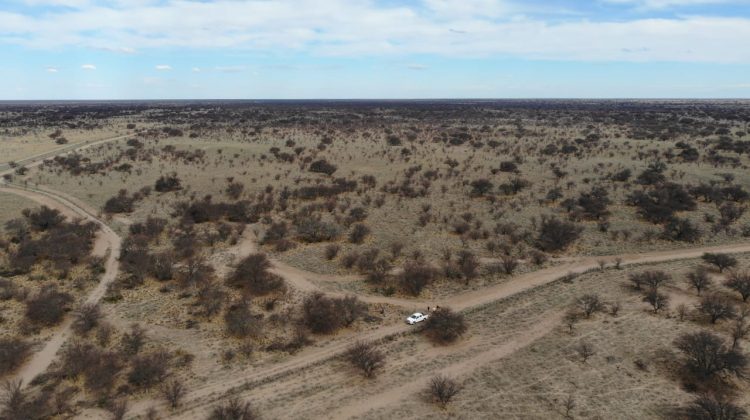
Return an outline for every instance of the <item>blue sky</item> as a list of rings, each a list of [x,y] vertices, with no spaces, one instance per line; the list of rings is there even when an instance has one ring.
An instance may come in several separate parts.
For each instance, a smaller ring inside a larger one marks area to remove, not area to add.
[[[593,97],[750,98],[750,0],[407,0],[0,0],[0,100],[29,99],[170,99],[213,98],[241,99],[348,98],[484,98]]]

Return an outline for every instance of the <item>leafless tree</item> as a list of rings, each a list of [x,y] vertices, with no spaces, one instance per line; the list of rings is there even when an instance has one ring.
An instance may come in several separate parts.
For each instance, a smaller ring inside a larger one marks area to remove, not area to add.
[[[463,315],[459,313],[454,312],[449,308],[445,307],[441,307],[431,313],[424,326],[424,332],[433,340],[440,343],[449,343],[454,341],[464,334],[467,328]]]
[[[17,380],[15,381],[9,380],[3,383],[3,408],[2,413],[6,419],[24,418],[26,407],[26,396],[22,388],[22,380]]]
[[[342,298],[335,299],[335,303],[338,308],[344,326],[350,326],[358,319],[367,314],[367,305],[359,300],[356,296],[349,295]]]
[[[128,401],[124,398],[120,398],[110,403],[108,409],[112,415],[113,420],[122,420],[125,416],[127,412],[128,408]]]
[[[670,276],[663,271],[651,270],[638,273],[631,274],[629,278],[636,290],[641,290],[645,285],[648,290],[657,290],[660,286],[669,281]]]
[[[249,403],[242,401],[235,397],[233,397],[227,402],[214,408],[208,418],[208,420],[256,420],[261,417],[254,411]]]
[[[75,332],[82,335],[87,333],[97,326],[102,316],[99,306],[96,304],[84,304],[76,311],[73,326]]]
[[[728,280],[725,282],[725,286],[739,293],[743,301],[743,302],[747,302],[748,298],[750,298],[750,271],[744,270],[746,271],[737,271],[730,273]]]
[[[517,259],[513,256],[509,255],[506,255],[501,258],[502,259],[502,263],[503,270],[505,274],[512,275],[515,270],[519,264]]]
[[[479,261],[477,257],[470,251],[466,250],[462,250],[462,251],[458,253],[458,266],[462,276],[464,279],[466,284],[468,285],[470,280],[474,279],[478,275]]]
[[[255,296],[261,296],[276,291],[283,291],[285,288],[284,280],[279,276],[268,271],[271,267],[271,263],[265,254],[258,253],[247,256],[238,264],[234,272],[228,277],[226,281],[229,286],[237,288],[243,288],[246,292]]]
[[[597,312],[604,310],[605,306],[599,296],[595,294],[585,294],[577,299],[576,303],[578,307],[585,316],[586,318],[590,318],[591,315]]]
[[[165,398],[172,408],[177,408],[183,398],[187,392],[184,385],[181,381],[175,379],[166,383],[162,388],[162,393]]]
[[[434,401],[435,401],[444,409],[447,405],[461,390],[461,386],[454,380],[443,375],[438,375],[431,379],[428,390]]]
[[[338,255],[340,248],[341,247],[337,244],[330,244],[326,246],[325,251],[325,258],[328,260],[332,260]]]
[[[135,386],[143,388],[149,388],[155,386],[165,379],[168,373],[170,355],[164,351],[157,350],[143,355],[137,356],[131,360],[131,367],[127,378],[129,383]]]
[[[750,316],[750,310],[747,308],[743,308],[736,320],[733,326],[732,331],[732,351],[738,348],[740,340],[745,339],[750,333],[750,325],[748,322],[748,316]]]
[[[711,280],[706,269],[704,267],[700,266],[693,271],[688,273],[687,278],[689,285],[697,291],[698,295],[700,295],[702,291],[708,288],[711,284]]]
[[[654,313],[658,313],[659,311],[667,308],[668,306],[669,300],[668,296],[660,293],[657,290],[653,289],[648,291],[644,297],[643,296],[643,301],[649,303],[652,307]]]
[[[688,369],[700,378],[709,378],[720,373],[732,373],[742,375],[747,363],[745,356],[741,353],[727,347],[721,338],[714,334],[706,331],[685,334],[677,338],[675,345],[685,356],[685,364]]]
[[[263,327],[262,323],[262,319],[257,319],[251,310],[249,302],[245,300],[239,300],[226,308],[224,315],[224,321],[227,333],[233,337],[242,338],[250,336],[255,337],[260,336]]]
[[[564,417],[569,419],[573,419],[572,412],[576,406],[576,404],[574,398],[572,394],[569,394],[563,402]]]
[[[100,322],[97,327],[96,334],[96,340],[98,344],[102,347],[106,346],[109,343],[114,330],[114,328],[108,323],[104,322]]]
[[[718,295],[715,294],[706,296],[702,299],[698,308],[703,313],[709,317],[712,324],[716,323],[718,320],[731,318],[735,316],[736,312],[734,307],[728,300]]]
[[[408,293],[414,296],[419,295],[424,287],[431,283],[437,276],[437,270],[431,266],[421,261],[408,261],[404,266],[403,271],[399,276],[399,282],[402,288]]]
[[[583,363],[586,363],[589,358],[595,354],[594,348],[589,342],[581,341],[576,348],[577,352],[582,359]]]
[[[572,333],[575,325],[579,320],[579,315],[577,311],[569,310],[565,315],[563,320],[565,324],[568,328],[569,332]]]
[[[725,269],[733,267],[737,265],[737,259],[731,256],[731,255],[719,253],[706,253],[701,257],[705,262],[713,265],[717,267],[722,273]]]
[[[362,341],[358,341],[348,349],[346,356],[351,363],[362,372],[365,377],[370,378],[374,377],[379,369],[383,368],[385,359],[384,354],[371,343]]]
[[[23,339],[12,337],[7,338],[0,338],[0,375],[3,375],[15,369],[25,360],[29,353],[31,345]]]
[[[139,353],[145,343],[146,336],[145,331],[139,324],[132,324],[130,331],[123,334],[121,341],[122,352],[127,355],[134,355]]]
[[[730,401],[712,396],[704,395],[696,398],[686,410],[685,416],[689,420],[740,420],[745,419],[747,414],[744,409],[739,407]]]

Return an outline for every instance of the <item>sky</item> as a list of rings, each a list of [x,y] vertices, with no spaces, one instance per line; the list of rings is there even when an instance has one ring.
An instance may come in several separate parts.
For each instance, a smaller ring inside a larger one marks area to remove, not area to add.
[[[0,100],[163,99],[534,98],[750,98],[750,0],[272,0],[0,0]]]

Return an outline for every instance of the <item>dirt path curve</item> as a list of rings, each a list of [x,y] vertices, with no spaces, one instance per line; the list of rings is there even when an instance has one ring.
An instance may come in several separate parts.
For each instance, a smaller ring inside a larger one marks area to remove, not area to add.
[[[353,402],[340,408],[329,416],[330,418],[337,419],[353,418],[362,416],[369,412],[391,405],[396,406],[402,399],[413,396],[425,388],[431,378],[437,375],[443,375],[454,378],[467,375],[488,363],[507,357],[524,348],[546,335],[559,325],[563,316],[563,312],[556,311],[549,314],[545,314],[532,328],[517,335],[501,345],[479,353],[469,358],[447,366],[441,369],[427,372],[423,375],[414,377],[408,382],[398,386],[389,388],[385,392],[375,395],[370,395],[365,399]]]
[[[135,136],[137,133],[129,133],[127,134],[95,140],[78,143],[28,157],[15,161],[18,166],[25,166],[26,168],[30,168],[38,166],[46,159],[64,155],[83,150],[98,145]],[[1,176],[7,173],[13,173],[14,169],[6,162],[0,164],[0,176]]]
[[[63,197],[47,191],[18,187],[0,186],[0,191],[5,193],[14,194],[30,199],[38,203],[58,210],[63,214],[71,218],[78,218],[96,223],[99,227],[97,242],[106,242],[109,251],[105,264],[105,271],[101,277],[99,282],[89,294],[85,300],[86,304],[95,304],[99,302],[106,292],[107,288],[115,279],[119,270],[119,264],[117,259],[119,255],[121,242],[120,237],[112,229],[90,212],[80,207]],[[67,315],[65,320],[55,328],[51,337],[43,346],[41,350],[35,353],[31,357],[16,373],[14,379],[21,379],[23,384],[27,384],[35,377],[45,371],[54,360],[57,353],[71,333],[72,317]]]
[[[505,282],[494,286],[460,294],[441,303],[457,310],[464,310],[507,298],[554,281],[570,273],[581,273],[599,267],[599,261],[604,260],[611,264],[620,259],[620,265],[663,262],[672,260],[697,258],[706,252],[738,253],[750,251],[750,244],[716,246],[604,257],[591,257],[514,277]],[[189,393],[185,399],[187,409],[205,408],[228,391],[292,374],[297,370],[314,364],[321,363],[340,354],[356,340],[376,340],[411,331],[408,326],[396,324],[369,330],[325,346],[307,348],[288,361],[259,370],[239,372],[235,377],[207,383]],[[70,214],[71,210],[84,219],[98,223],[110,244],[110,252],[101,281],[89,295],[86,301],[90,303],[98,302],[103,296],[109,283],[115,279],[118,270],[117,255],[119,255],[120,237],[79,201],[49,190],[0,186],[0,191],[21,195]],[[57,330],[41,351],[36,353],[20,370],[17,375],[26,383],[47,368],[70,333],[71,322],[69,317]],[[532,332],[503,346],[501,352],[494,351],[470,360],[466,367],[459,364],[457,369],[480,365],[486,361],[512,352],[535,340],[538,334],[544,335],[544,331],[535,327]],[[274,261],[274,269],[301,290],[312,290],[317,287],[309,279],[321,275],[288,266],[280,261]],[[130,134],[86,144],[59,154],[65,154],[110,141],[128,137],[134,134]],[[153,405],[153,401],[138,403],[131,411],[130,416],[142,414]],[[47,154],[25,165],[31,167],[41,164],[41,159],[52,157],[56,154]],[[254,239],[242,249],[251,252],[256,248]],[[419,301],[406,300],[409,305],[419,305]],[[363,297],[369,299],[380,299],[380,297]],[[13,172],[9,170],[0,174]]]
[[[342,297],[346,295],[352,295],[355,293],[344,293],[325,290],[312,281],[322,281],[350,282],[362,280],[363,276],[355,275],[332,275],[316,273],[293,267],[277,259],[269,258],[273,266],[269,271],[282,277],[287,282],[300,291],[309,293],[319,291],[325,293],[329,296]],[[412,310],[429,305],[429,301],[374,295],[367,295],[357,294],[358,299],[364,302],[372,304],[386,304]],[[259,251],[257,236],[251,226],[247,226],[234,253],[237,259]]]
[[[603,260],[613,265],[619,258],[621,266],[663,262],[674,260],[698,258],[705,252],[739,253],[750,252],[750,244],[736,244],[721,246],[712,246],[638,254],[583,258],[576,262],[555,266],[513,277],[503,283],[469,292],[459,294],[442,302],[441,305],[450,306],[456,310],[466,310],[508,298],[555,281],[569,274],[579,274],[599,268],[599,261]],[[345,340],[326,346],[306,350],[299,353],[292,359],[265,369],[247,369],[236,373],[236,377],[204,382],[201,387],[190,390],[185,399],[188,403],[178,412],[173,413],[174,418],[196,418],[195,412],[205,411],[213,401],[232,391],[268,381],[291,374],[304,367],[321,363],[341,355],[353,343],[358,340],[377,340],[409,332],[410,326],[396,324],[354,335]],[[164,404],[156,401],[143,401],[133,407],[129,416],[133,417],[144,414],[151,406]]]
[[[520,293],[554,281],[568,274],[581,274],[591,270],[599,269],[599,261],[606,261],[609,266],[613,266],[619,260],[621,266],[626,266],[640,264],[650,264],[671,261],[697,258],[708,252],[721,253],[741,253],[750,252],[750,244],[732,244],[652,252],[640,254],[627,254],[612,256],[585,257],[573,262],[555,266],[517,276],[508,281],[484,288],[456,295],[445,303],[457,310],[461,310],[471,307],[483,305],[502,298]]]
[[[95,255],[105,256],[109,250],[105,265],[105,271],[96,287],[87,296],[85,303],[98,303],[106,292],[108,286],[117,276],[119,265],[117,259],[119,253],[121,240],[117,234],[96,216],[96,211],[83,207],[58,193],[51,191],[42,191],[37,189],[7,185],[0,180],[0,191],[21,196],[32,200],[38,203],[58,210],[68,218],[81,218],[95,223],[100,226],[94,251]],[[68,316],[55,328],[49,340],[43,344],[42,349],[35,353],[16,371],[14,379],[21,380],[24,385],[28,384],[33,378],[45,371],[54,360],[57,353],[71,333],[72,318]],[[41,165],[45,159],[68,154],[106,143],[131,137],[136,133],[126,134],[78,144],[71,147],[35,155],[16,162],[20,165],[31,168]],[[14,173],[14,168],[9,168],[0,172],[0,176]]]

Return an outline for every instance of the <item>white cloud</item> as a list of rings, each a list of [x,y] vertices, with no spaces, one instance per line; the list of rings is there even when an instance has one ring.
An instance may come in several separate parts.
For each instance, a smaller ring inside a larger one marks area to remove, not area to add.
[[[159,71],[171,71],[172,69],[171,65],[161,64],[155,66],[155,69]]]
[[[47,72],[51,73],[55,73],[59,72],[59,68],[54,66],[47,66],[46,69]]]
[[[495,17],[506,16],[519,10],[517,7],[506,0],[423,0],[423,3],[427,9],[441,16],[450,18],[479,16],[488,17]]]
[[[551,20],[525,17],[519,3],[511,0],[421,0],[408,6],[394,2],[387,6],[371,0],[297,0],[277,1],[253,0],[177,1],[163,2],[140,0],[125,8],[119,0],[112,0],[109,7],[92,5],[35,15],[26,15],[15,12],[0,12],[0,43],[47,49],[75,46],[126,53],[147,49],[220,49],[344,56],[401,56],[413,54],[427,54],[451,57],[508,56],[536,59],[607,61],[613,60],[640,61],[750,62],[750,49],[746,45],[750,35],[750,17],[685,16],[673,18],[597,21],[568,16]],[[723,0],[599,0],[653,7]]]
[[[198,73],[202,71],[201,68],[197,67],[193,67],[191,72]]]
[[[92,64],[83,64],[81,67],[81,69],[86,70],[96,70],[96,66]]]
[[[414,70],[424,70],[428,69],[428,66],[420,64],[410,64],[406,67],[409,69]]]
[[[227,73],[238,73],[246,70],[244,69],[247,69],[243,66],[218,66],[214,68],[217,71]]]
[[[134,54],[137,52],[135,48],[129,47],[113,47],[101,46],[98,46],[94,47],[90,47],[97,50],[125,54]]]
[[[90,0],[23,0],[24,3],[31,6],[62,6],[74,8],[81,8],[92,5]]]
[[[603,0],[605,3],[630,5],[642,10],[655,10],[679,7],[718,4],[730,4],[728,3],[744,4],[749,3],[745,0]]]

